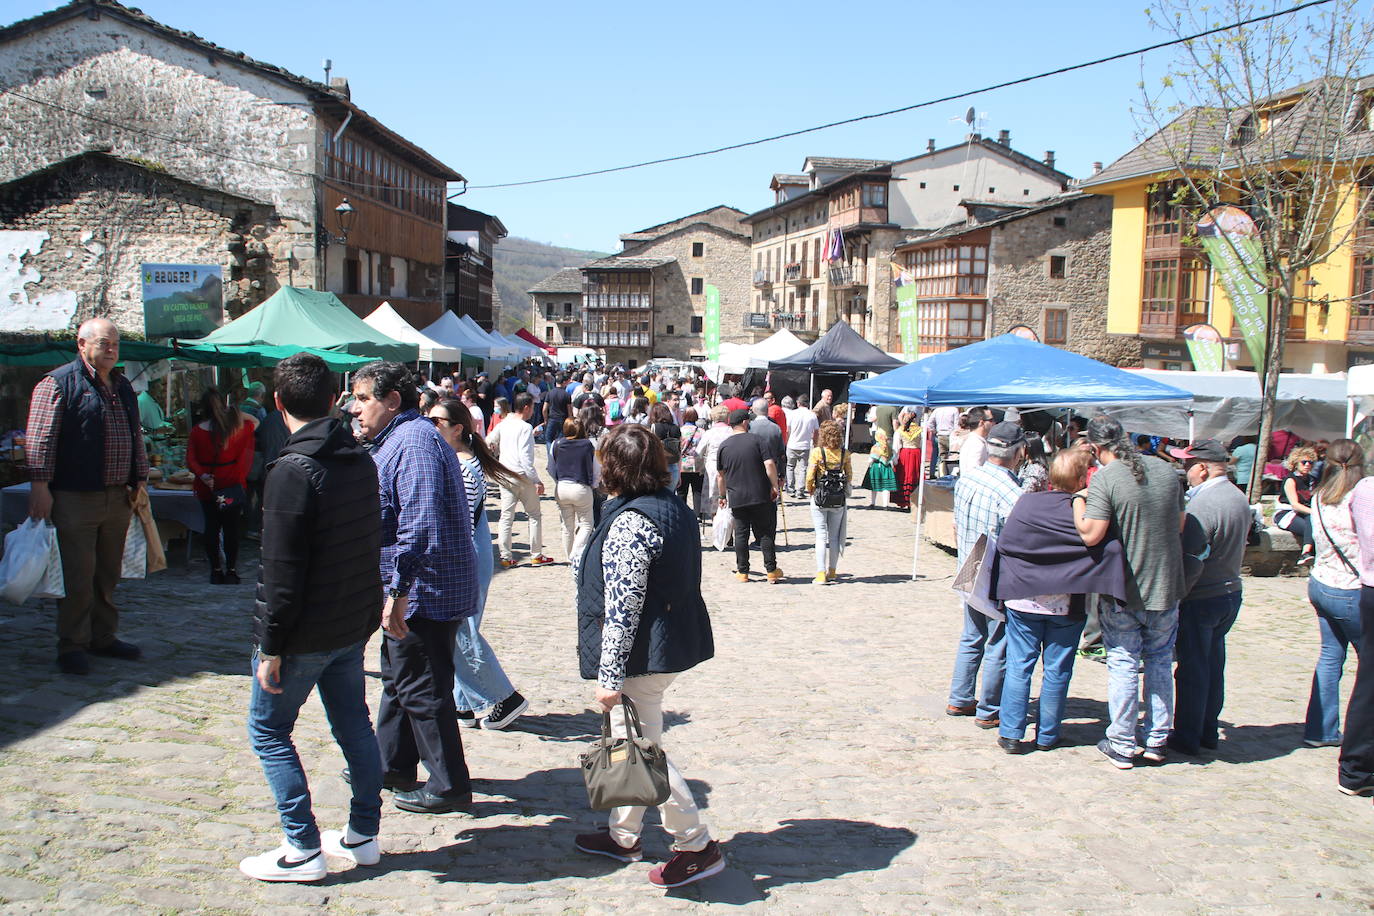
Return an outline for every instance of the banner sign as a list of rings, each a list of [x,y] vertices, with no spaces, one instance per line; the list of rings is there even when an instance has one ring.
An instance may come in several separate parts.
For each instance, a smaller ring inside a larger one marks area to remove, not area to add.
[[[1236,206],[1222,205],[1210,209],[1197,223],[1197,232],[1203,247],[1231,302],[1235,322],[1250,353],[1257,371],[1262,371],[1265,364],[1267,318],[1269,310],[1269,294],[1265,280],[1268,274],[1258,236],[1258,229],[1249,215]]]
[[[1214,372],[1223,371],[1225,350],[1224,341],[1217,329],[1209,324],[1203,323],[1189,326],[1183,333],[1191,360],[1195,371]]]
[[[720,349],[720,293],[718,287],[711,285],[705,285],[705,312],[703,324],[704,346],[707,359],[713,361],[718,361]]]
[[[146,337],[150,340],[157,338],[199,339],[219,327],[223,319],[222,269],[219,265],[178,265],[145,263],[141,265],[142,289]]]
[[[898,314],[898,331],[902,346],[902,355],[909,361],[913,361],[918,357],[920,344],[917,300],[914,279],[908,271],[896,263],[891,263]]]

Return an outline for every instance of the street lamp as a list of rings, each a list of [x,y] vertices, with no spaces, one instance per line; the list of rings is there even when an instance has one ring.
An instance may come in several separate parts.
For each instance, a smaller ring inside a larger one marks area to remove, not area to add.
[[[356,211],[345,196],[334,210],[340,234],[340,241],[345,242],[356,218]]]

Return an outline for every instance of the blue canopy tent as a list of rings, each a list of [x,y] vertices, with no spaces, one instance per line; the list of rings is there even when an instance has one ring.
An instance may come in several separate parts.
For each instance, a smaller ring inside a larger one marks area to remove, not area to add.
[[[1029,409],[1072,405],[1173,404],[1186,408],[1194,398],[1189,391],[1107,365],[1096,360],[1010,334],[921,359],[850,386],[850,402],[890,405],[961,406],[989,405]],[[912,577],[916,578],[923,517],[927,460],[921,462],[917,506],[917,530]]]

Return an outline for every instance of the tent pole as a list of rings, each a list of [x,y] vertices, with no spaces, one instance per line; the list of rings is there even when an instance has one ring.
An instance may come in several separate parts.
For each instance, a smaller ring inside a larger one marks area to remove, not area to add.
[[[1353,432],[1355,423],[1356,409],[1356,399],[1350,396],[1347,400],[1347,410],[1346,433],[1346,438],[1353,438]]]
[[[814,387],[815,383],[814,370],[809,376],[809,394],[808,407],[814,409],[816,405],[815,402],[815,392]]]
[[[919,579],[918,573],[920,548],[923,529],[923,508],[926,478],[926,470],[928,466],[927,453],[923,452],[918,473],[918,497],[916,511],[915,534],[913,550],[912,581]],[[922,444],[929,448],[929,433],[928,424],[922,428]]]
[[[854,404],[850,401],[849,408],[846,412],[846,420],[843,449],[848,452],[850,444],[850,436],[854,410]]]
[[[1195,417],[1193,409],[1189,408],[1187,411],[1188,427],[1188,440],[1190,444],[1195,441]]]

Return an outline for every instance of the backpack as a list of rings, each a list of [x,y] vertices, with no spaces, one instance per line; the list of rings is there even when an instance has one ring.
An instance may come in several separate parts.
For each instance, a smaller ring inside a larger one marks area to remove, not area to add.
[[[611,398],[607,403],[607,416],[610,421],[618,421],[621,417],[621,401],[617,398]]]
[[[686,473],[700,473],[702,469],[698,449],[698,443],[703,434],[699,428],[693,430],[691,435],[687,437],[682,451],[681,462],[681,472]]]
[[[679,464],[681,460],[681,443],[680,430],[671,424],[665,423],[659,423],[652,426],[652,431],[660,438],[667,456],[667,465]]]
[[[821,473],[818,477],[813,497],[816,506],[822,508],[840,508],[845,506],[847,497],[847,483],[843,467],[839,466],[831,467],[826,464],[824,449],[820,449]]]

